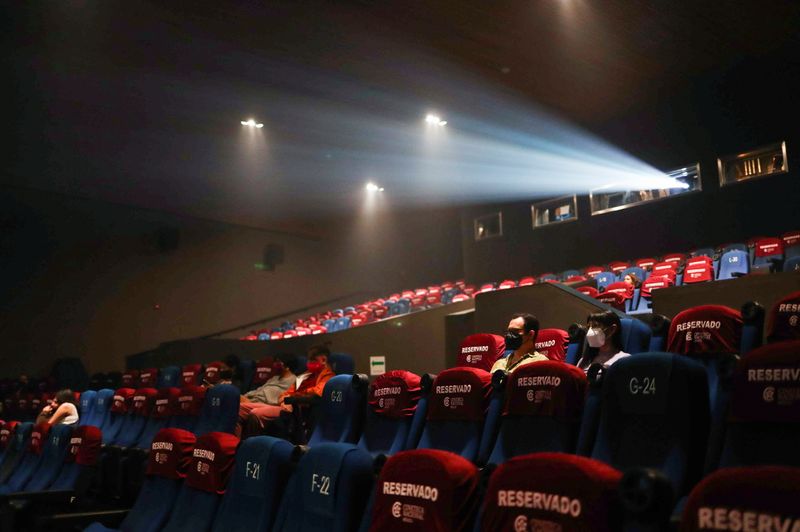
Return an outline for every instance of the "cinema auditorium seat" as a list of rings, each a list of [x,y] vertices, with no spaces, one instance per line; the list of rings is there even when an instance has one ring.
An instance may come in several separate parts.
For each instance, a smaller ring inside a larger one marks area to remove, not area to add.
[[[774,342],[800,339],[800,290],[787,295],[773,305],[770,311],[767,333],[767,341],[771,343]]]
[[[572,365],[576,365],[583,351],[587,329],[582,325],[578,323],[572,323],[568,329],[569,341],[565,358],[565,362]]]
[[[601,293],[605,290],[607,286],[617,281],[615,272],[610,271],[606,271],[596,274],[594,277],[596,284],[597,288]]]
[[[742,250],[734,249],[725,252],[720,258],[718,272],[716,278],[718,280],[724,280],[731,279],[747,275],[750,271],[749,257],[747,252]]]
[[[554,361],[545,361],[518,367],[512,374],[504,375],[499,372],[493,379],[494,388],[500,393],[504,393],[504,405],[497,438],[493,445],[486,441],[486,447],[481,447],[479,463],[500,464],[515,456],[536,452],[574,452],[581,423],[581,416],[588,387],[587,379],[583,371],[573,366]]]
[[[588,296],[589,297],[595,298],[599,293],[599,292],[596,287],[588,286],[582,286],[575,289],[578,291]]]
[[[220,381],[221,377],[220,373],[222,366],[222,361],[213,361],[206,365],[203,372],[201,381],[211,386],[215,385]]]
[[[569,336],[568,332],[562,329],[548,328],[539,330],[535,340],[535,350],[544,355],[551,360],[563,362],[565,360],[569,342]]]
[[[755,465],[783,465],[800,467],[800,397],[797,392],[800,379],[800,339],[770,344],[754,350],[739,361],[731,379],[731,397],[724,442],[719,463],[720,467]]]
[[[46,442],[42,446],[40,460],[28,482],[15,491],[40,491],[48,489],[58,476],[61,471],[70,442],[70,438],[74,428],[69,425],[58,424],[53,426],[49,431]]]
[[[474,510],[478,496],[479,477],[477,468],[470,462],[462,457],[448,451],[430,450],[407,450],[391,457],[382,467],[377,483],[374,502],[365,517],[369,522],[368,531],[430,530],[435,531],[466,531],[471,529]]]
[[[558,453],[538,453],[513,458],[498,467],[491,475],[481,509],[480,531],[509,530],[547,530],[615,532],[623,529],[623,512],[618,493],[621,473],[608,465],[588,458]]]
[[[645,277],[639,279],[641,280],[645,279],[649,274],[655,264],[660,261],[652,257],[647,257],[643,258],[635,260],[635,265],[643,270],[645,274]]]
[[[261,386],[267,382],[274,374],[273,370],[275,361],[272,357],[265,357],[255,363],[254,371],[249,389],[252,390]]]
[[[164,429],[158,433],[151,446],[146,472],[146,479],[133,506],[117,529],[124,532],[157,532],[162,530],[173,509],[183,480],[186,476],[195,443],[195,436],[190,432],[178,429]],[[96,521],[85,530],[89,532],[113,531]]]
[[[153,388],[157,387],[158,383],[159,375],[159,370],[156,368],[144,368],[139,371],[138,388]]]
[[[623,318],[620,319],[621,331],[622,350],[630,354],[636,354],[645,352],[650,349],[652,329],[646,323],[634,318]]]
[[[0,486],[5,484],[26,455],[26,449],[30,440],[30,436],[33,429],[33,422],[27,422],[17,423],[14,427],[13,422],[7,422],[4,430],[8,431],[13,429],[13,434],[4,453],[2,463],[0,467]]]
[[[41,461],[44,449],[48,446],[49,441],[48,437],[51,427],[47,422],[41,423],[35,425],[30,432],[30,436],[24,449],[20,460],[9,477],[0,486],[0,494],[6,494],[21,491],[24,487],[31,479],[36,471]],[[18,427],[18,433],[22,427]]]
[[[148,421],[157,396],[159,392],[154,388],[141,388],[136,390],[131,400],[130,412],[128,413],[126,421],[120,429],[116,437],[113,442],[114,445],[125,448],[133,446],[137,443]]]
[[[356,530],[363,516],[372,489],[374,476],[372,454],[352,444],[340,443],[322,443],[310,448],[301,458],[287,485],[272,532],[342,532]]]
[[[477,460],[483,437],[487,438],[486,446],[492,445],[488,442],[495,437],[503,402],[502,394],[492,394],[491,375],[487,372],[477,368],[457,367],[442,371],[436,377],[431,387],[428,402],[426,422],[417,448],[441,449],[456,453],[473,462]]]
[[[131,388],[120,388],[115,391],[110,404],[108,421],[101,427],[103,434],[103,445],[113,444],[117,437],[121,429],[126,423],[128,417],[127,415],[131,409],[132,401],[135,390]]]
[[[682,284],[686,285],[699,283],[713,281],[715,276],[713,261],[709,256],[699,256],[687,259],[683,275]]]
[[[170,418],[178,412],[178,400],[180,393],[180,389],[173,387],[163,388],[158,390],[153,404],[149,411],[149,415],[138,439],[132,446],[139,449],[149,449],[152,441],[155,436],[161,429],[166,428]]]
[[[676,495],[680,496],[688,491],[700,477],[703,469],[709,424],[708,387],[704,366],[686,357],[665,353],[644,353],[619,360],[605,371],[602,380],[602,396],[597,434],[591,450],[591,457],[624,471],[630,468],[646,467],[661,471],[669,480]],[[594,421],[587,419],[588,412],[584,417],[584,424]]]
[[[770,237],[758,239],[754,244],[754,252],[752,260],[752,270],[756,273],[768,273],[772,271],[780,271],[782,268],[782,264],[784,257],[783,240],[779,238]]]
[[[593,297],[598,301],[613,309],[617,310],[621,312],[625,312],[628,305],[630,305],[630,299],[626,299],[625,292],[617,291],[612,292],[602,292]]]
[[[580,271],[575,269],[569,269],[564,271],[559,275],[559,276],[562,281],[566,281],[570,278],[582,275]]]
[[[195,385],[181,387],[178,399],[178,410],[168,423],[168,427],[186,430],[193,433],[205,401],[206,389],[207,388]]]
[[[529,286],[536,284],[536,280],[535,278],[531,276],[527,276],[520,279],[518,283],[518,287]]]
[[[81,496],[89,487],[93,480],[102,444],[102,434],[97,427],[90,426],[76,427],[70,436],[68,448],[64,455],[63,464],[58,476],[50,486],[48,490],[71,490],[73,496]]]
[[[365,413],[363,406],[368,388],[368,380],[366,375],[357,374],[355,375],[338,375],[328,380],[323,389],[321,400],[315,407],[317,420],[308,441],[308,445],[312,446],[325,442],[350,443],[356,443],[360,437]]]
[[[658,275],[654,273],[647,280],[643,281],[638,290],[639,293],[636,306],[630,313],[652,313],[652,293],[656,290],[664,288],[668,288],[674,285],[674,275]]]
[[[6,452],[13,441],[16,428],[19,425],[19,421],[0,421],[0,468],[6,456]]]
[[[201,384],[202,376],[202,366],[199,364],[189,364],[182,367],[181,376],[181,383],[178,387],[197,385]]]
[[[335,373],[338,375],[344,374],[353,375],[355,368],[355,364],[352,356],[345,353],[331,353],[328,359],[329,364]]]
[[[647,278],[647,272],[644,268],[637,266],[631,266],[626,268],[619,273],[618,277],[620,281],[624,281],[625,277],[630,274],[635,275],[637,279],[641,282]]]
[[[133,369],[129,369],[122,373],[121,380],[121,387],[126,388],[137,388],[139,381],[139,370]]]
[[[768,466],[754,467],[735,467],[723,469],[708,476],[693,489],[683,512],[680,527],[681,532],[692,532],[706,530],[750,530],[791,531],[800,530],[800,507],[797,503],[800,499],[800,468]]]
[[[222,432],[233,434],[238,420],[238,413],[240,401],[240,394],[238,388],[229,384],[219,384],[207,390],[197,422],[194,428],[194,433],[199,437],[210,432]]]
[[[160,369],[157,382],[157,388],[161,389],[164,388],[177,387],[181,385],[181,369],[177,366],[168,366]]]
[[[93,418],[93,414],[97,401],[97,392],[93,390],[87,390],[81,393],[78,403],[79,417],[79,425],[89,425]]]
[[[786,232],[782,237],[784,248],[784,259],[783,272],[800,270],[800,231]]]
[[[417,412],[420,407],[420,398],[422,393],[420,376],[404,370],[391,370],[377,377],[369,386],[366,415],[362,434],[358,442],[358,447],[374,455],[391,455],[417,445],[420,435],[421,423],[413,424],[415,415],[424,416],[426,403],[422,403],[422,411]],[[412,432],[412,426],[416,426],[416,431]]]
[[[471,367],[481,369],[485,371],[490,371],[495,361],[503,356],[505,349],[505,341],[502,336],[491,334],[480,333],[467,336],[462,341],[460,345],[457,360],[457,366],[462,367]]]

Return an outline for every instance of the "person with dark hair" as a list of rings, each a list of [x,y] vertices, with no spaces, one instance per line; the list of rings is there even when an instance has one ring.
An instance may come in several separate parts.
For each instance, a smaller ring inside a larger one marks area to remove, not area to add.
[[[266,405],[279,406],[282,394],[296,385],[296,377],[294,373],[296,365],[296,358],[290,354],[279,354],[272,363],[271,377],[261,386],[242,395],[240,399],[239,418],[237,429],[237,435],[241,435],[241,428],[247,418],[254,409]]]
[[[36,423],[46,422],[51,425],[60,424],[74,425],[78,423],[79,417],[74,394],[71,389],[62,389],[56,393],[55,398],[48,401],[37,418]]]
[[[630,355],[622,351],[621,324],[619,316],[614,311],[606,311],[589,315],[587,320],[588,330],[586,336],[588,347],[585,353],[578,362],[577,366],[587,372],[590,366],[594,364],[600,364],[606,368],[621,359]]]
[[[546,356],[535,351],[535,343],[539,328],[539,320],[531,314],[522,313],[511,316],[505,336],[505,345],[507,350],[514,351],[506,357],[498,359],[494,364],[491,370],[492,374],[499,369],[509,373],[518,367],[531,363],[549,360]]]
[[[222,367],[220,371],[220,377],[223,382],[227,384],[232,384],[241,389],[242,385],[241,368],[240,360],[238,356],[234,354],[230,354],[224,358]]]
[[[628,273],[623,277],[623,282],[624,282],[634,288],[639,288],[641,285],[641,280],[633,273]]]

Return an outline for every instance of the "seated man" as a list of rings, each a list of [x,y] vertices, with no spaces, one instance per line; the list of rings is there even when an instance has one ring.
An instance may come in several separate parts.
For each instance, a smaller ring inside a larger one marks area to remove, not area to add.
[[[246,436],[256,435],[264,433],[271,421],[278,419],[282,412],[291,412],[293,407],[285,402],[288,397],[321,397],[325,385],[335,374],[328,364],[328,357],[330,353],[327,347],[323,345],[311,346],[308,353],[307,371],[297,377],[296,384],[280,395],[276,405],[264,405],[253,408],[246,418],[244,430]]]
[[[514,351],[507,357],[498,359],[494,364],[491,370],[492,374],[498,370],[510,372],[518,367],[531,363],[548,360],[547,356],[535,351],[535,343],[539,328],[539,320],[531,314],[514,314],[509,322],[505,339],[506,348]]]
[[[240,396],[239,420],[237,426],[237,436],[241,435],[242,426],[253,409],[266,405],[278,406],[284,393],[296,385],[297,378],[293,372],[297,361],[292,354],[279,354],[272,364],[272,376],[261,386]]]

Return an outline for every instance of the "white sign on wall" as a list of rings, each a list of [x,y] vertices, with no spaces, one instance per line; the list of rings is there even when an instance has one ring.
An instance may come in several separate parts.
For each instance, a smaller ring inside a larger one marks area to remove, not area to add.
[[[385,356],[370,356],[370,375],[373,376],[383,375],[386,371],[386,365]]]

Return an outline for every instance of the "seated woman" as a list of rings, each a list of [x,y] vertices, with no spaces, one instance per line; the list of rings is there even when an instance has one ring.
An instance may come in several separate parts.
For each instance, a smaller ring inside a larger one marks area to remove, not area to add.
[[[237,426],[237,435],[241,436],[242,427],[253,410],[266,405],[279,406],[284,393],[296,385],[296,377],[293,371],[296,366],[296,360],[294,356],[289,354],[279,354],[275,359],[272,365],[272,376],[261,386],[242,395],[240,399],[239,418]]]
[[[78,423],[79,419],[79,415],[75,401],[74,393],[69,389],[63,389],[57,392],[54,399],[49,400],[47,404],[37,418],[36,423],[46,422],[51,425],[60,424],[73,425]]]
[[[630,355],[622,351],[621,324],[619,316],[611,311],[607,311],[589,315],[587,322],[589,329],[586,335],[588,348],[576,365],[585,372],[588,372],[589,367],[594,364],[600,364],[606,368],[621,359]]]
[[[639,288],[641,284],[641,280],[633,273],[627,273],[623,279],[623,283],[624,282],[634,288]]]

